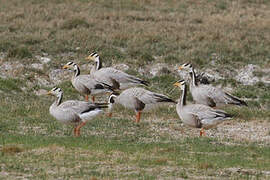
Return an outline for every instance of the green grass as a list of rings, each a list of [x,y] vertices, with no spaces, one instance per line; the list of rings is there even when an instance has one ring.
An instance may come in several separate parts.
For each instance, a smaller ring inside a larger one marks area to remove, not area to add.
[[[112,119],[102,116],[90,121],[81,131],[82,135],[79,139],[72,136],[72,127],[60,124],[48,114],[48,108],[54,99],[43,96],[38,98],[29,94],[28,95],[18,91],[17,97],[7,98],[1,103],[0,116],[1,121],[0,132],[0,164],[4,164],[0,170],[11,174],[10,178],[20,176],[27,177],[33,175],[38,179],[63,178],[113,178],[127,179],[141,178],[154,179],[158,178],[175,177],[189,178],[197,176],[217,177],[219,171],[224,171],[224,178],[232,177],[240,178],[244,175],[240,173],[227,172],[226,169],[230,168],[255,169],[256,173],[251,170],[247,177],[252,178],[262,178],[267,177],[261,172],[268,170],[270,166],[269,157],[269,146],[258,145],[256,142],[247,144],[227,139],[222,141],[212,137],[199,138],[195,137],[172,138],[170,133],[160,133],[152,128],[152,124],[159,128],[171,128],[172,123],[176,125],[180,122],[176,114],[174,107],[168,108],[161,107],[155,111],[155,115],[148,113],[142,114],[142,121],[138,126],[133,122],[134,112],[120,107],[116,108]],[[167,114],[167,120],[149,122],[144,120],[158,118]],[[247,108],[235,111],[240,112],[245,110],[244,114],[257,116]],[[67,92],[66,99],[78,94],[72,91]],[[64,90],[68,84],[62,84],[61,86]],[[236,118],[245,119],[240,116]]]
[[[187,177],[204,173],[216,176],[215,171],[220,169],[233,167],[252,168],[256,168],[260,177],[259,171],[268,169],[270,165],[269,161],[265,161],[269,156],[269,148],[263,147],[259,147],[255,144],[243,146],[231,146],[220,144],[217,140],[208,138],[186,138],[182,140],[168,143],[143,143],[136,141],[131,142],[115,140],[107,137],[97,136],[92,136],[79,138],[69,137],[31,136],[3,135],[0,140],[3,147],[0,156],[0,161],[5,164],[4,169],[21,174],[28,174],[35,173],[35,177],[39,178],[68,177],[78,177],[82,178],[90,175],[100,178],[138,178],[142,176],[150,176],[155,179],[157,176],[158,169],[164,169],[162,173],[161,178],[179,176],[183,171],[184,167],[188,173],[181,175]],[[21,144],[17,147],[13,145],[13,151],[9,144],[15,144]],[[130,167],[129,173],[119,167],[126,168]],[[61,172],[61,167],[65,167],[66,173]],[[107,167],[105,171],[101,171],[102,165]],[[189,168],[195,169],[191,176]],[[165,169],[174,169],[167,172]],[[153,168],[153,171],[148,171]]]

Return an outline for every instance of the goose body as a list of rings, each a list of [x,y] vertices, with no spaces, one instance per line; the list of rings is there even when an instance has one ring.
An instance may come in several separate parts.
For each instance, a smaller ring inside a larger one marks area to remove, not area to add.
[[[71,80],[72,84],[77,91],[85,96],[86,101],[88,101],[88,95],[92,95],[93,97],[92,99],[94,103],[95,97],[94,99],[95,95],[103,94],[108,92],[112,92],[113,90],[113,88],[111,86],[101,82],[99,82],[96,80],[90,75],[80,75],[80,70],[77,64],[76,64],[72,62],[68,62],[63,68],[65,69],[69,68],[73,68],[74,70],[74,74]]]
[[[131,87],[139,85],[148,85],[148,82],[134,76],[128,74],[122,71],[118,70],[114,68],[109,67],[105,68],[102,68],[102,63],[100,59],[98,54],[94,53],[91,53],[86,59],[94,61],[95,63],[94,67],[90,70],[90,74],[96,79],[101,82],[103,82],[110,85],[115,87],[118,86],[117,88],[122,90]]]
[[[182,91],[182,95],[178,102],[176,106],[176,110],[178,115],[184,124],[194,128],[202,128],[200,135],[204,133],[203,129],[209,129],[215,127],[219,124],[223,122],[223,121],[231,118],[232,116],[224,111],[218,109],[214,109],[208,106],[201,104],[194,104],[186,105],[186,91],[187,93],[185,81],[182,80],[175,83],[174,85],[180,87]]]
[[[57,100],[50,106],[49,111],[51,115],[61,123],[77,125],[74,130],[74,135],[79,137],[80,133],[80,128],[85,125],[86,122],[92,119],[98,115],[102,112],[102,108],[106,108],[109,106],[105,104],[95,104],[87,102],[81,101],[71,100],[63,102],[62,103],[63,94],[61,89],[59,88],[53,88],[52,90],[48,92],[49,95],[53,95],[57,97]]]
[[[113,94],[109,98],[109,102],[111,105],[111,109],[113,103],[120,104],[126,108],[133,109],[137,114],[136,118],[136,122],[140,122],[140,113],[144,110],[148,110],[161,103],[175,103],[173,100],[166,96],[162,94],[152,92],[140,87],[134,87],[136,88],[131,88],[124,90],[121,94],[117,96]]]
[[[188,69],[191,77],[191,79],[189,87],[194,101],[199,104],[203,104],[212,107],[220,106],[229,104],[234,105],[243,106],[247,106],[246,102],[224,91],[220,88],[205,84],[198,84],[196,79],[196,75],[194,70],[191,64],[187,63],[179,67],[180,71],[182,69]]]

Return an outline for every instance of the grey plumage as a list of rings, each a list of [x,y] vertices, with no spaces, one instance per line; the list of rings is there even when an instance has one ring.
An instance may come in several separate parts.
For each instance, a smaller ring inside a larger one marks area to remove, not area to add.
[[[72,62],[68,62],[65,66],[63,66],[64,69],[71,68],[74,70],[74,74],[71,80],[72,84],[77,91],[82,94],[86,95],[86,100],[88,100],[88,95],[92,95],[92,96],[100,94],[103,94],[107,92],[113,92],[113,87],[107,84],[100,82],[95,79],[90,75],[80,75],[80,70],[77,64],[76,64]],[[94,102],[94,99],[93,100]]]
[[[197,103],[207,105],[211,107],[214,107],[226,104],[229,104],[243,106],[247,106],[247,103],[240,99],[226,92],[219,88],[204,84],[198,84],[195,72],[191,64],[187,63],[179,67],[180,71],[182,69],[188,69],[189,73],[190,73],[191,79],[189,87],[194,101]]]
[[[197,128],[201,128],[208,129],[216,126],[221,123],[225,120],[230,119],[232,116],[224,111],[218,109],[214,109],[208,106],[201,104],[193,104],[187,105],[186,102],[186,95],[187,91],[185,81],[182,80],[175,83],[174,85],[180,87],[182,91],[182,93],[181,97],[178,102],[176,107],[177,113],[183,122],[185,124],[192,127]]]
[[[144,110],[148,110],[161,103],[176,103],[172,99],[162,94],[152,92],[145,89],[138,87],[134,87],[136,88],[130,88],[125,90],[119,95],[111,95],[109,99],[109,103],[111,104],[110,109],[112,108],[112,104],[116,103],[122,105],[127,108],[132,109],[137,113],[140,112]],[[137,121],[139,121],[138,113],[137,116]]]
[[[102,108],[107,108],[109,104],[102,103],[104,104],[97,104],[81,101],[71,100],[63,102],[62,103],[63,94],[62,90],[59,88],[53,88],[52,90],[48,92],[49,95],[53,95],[57,97],[57,100],[50,106],[49,110],[51,115],[56,118],[59,122],[69,124],[75,124],[76,126],[74,130],[75,137],[76,135],[77,137],[80,133],[80,129],[85,123],[93,118],[102,112]]]
[[[124,72],[110,67],[104,68],[102,68],[102,63],[98,54],[96,53],[91,53],[86,59],[94,61],[95,63],[94,67],[91,69],[90,74],[97,80],[101,82],[106,82],[104,83],[109,84],[114,87],[117,87],[115,82],[119,83],[118,84],[118,88],[122,90],[127,88],[139,85],[148,85],[148,82],[134,76],[128,74]],[[114,79],[114,83],[113,81]]]

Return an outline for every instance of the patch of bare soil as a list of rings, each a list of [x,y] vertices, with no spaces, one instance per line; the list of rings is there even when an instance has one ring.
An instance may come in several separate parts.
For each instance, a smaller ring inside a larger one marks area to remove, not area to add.
[[[229,139],[236,142],[242,142],[251,143],[255,142],[264,145],[270,145],[270,122],[266,120],[244,122],[240,122],[236,120],[230,120],[219,125],[217,128],[206,130],[206,136],[210,137],[214,137],[219,139],[222,141]],[[160,125],[161,121],[157,120],[148,120],[146,121],[152,121],[151,129],[158,132],[160,134],[165,134],[170,135],[172,139],[177,139],[185,137],[198,137],[200,129],[191,128],[186,126],[182,124],[180,120],[176,120],[170,119],[166,121],[165,125]]]

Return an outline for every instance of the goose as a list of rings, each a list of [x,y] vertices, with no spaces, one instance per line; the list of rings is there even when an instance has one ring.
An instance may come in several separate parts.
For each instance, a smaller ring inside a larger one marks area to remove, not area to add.
[[[205,84],[198,84],[197,81],[195,72],[191,64],[190,63],[186,63],[182,65],[177,69],[181,70],[183,69],[188,70],[191,77],[191,82],[190,80],[189,86],[193,99],[196,103],[201,104],[207,105],[211,107],[215,107],[217,106],[230,104],[233,105],[243,106],[247,106],[247,103],[237,97],[234,96],[228,93],[223,91],[222,89]]]
[[[79,67],[76,63],[72,62],[68,62],[67,64],[63,66],[63,69],[72,69],[74,70],[74,74],[71,80],[72,84],[76,90],[80,93],[85,95],[85,100],[88,101],[88,96],[91,95],[92,95],[92,101],[95,102],[95,95],[102,94],[109,92],[113,92],[113,87],[107,84],[100,82],[96,81],[98,80],[93,79],[93,77],[89,75],[80,75],[80,71]]]
[[[184,80],[181,80],[174,83],[174,86],[180,87],[182,92],[181,98],[179,100],[176,106],[176,110],[178,115],[184,124],[185,124],[191,127],[197,128],[201,128],[200,132],[200,136],[205,135],[205,133],[204,129],[209,129],[215,127],[219,124],[223,122],[225,120],[231,119],[233,117],[231,115],[222,110],[212,108],[206,105],[200,104],[191,104],[187,105],[186,102],[186,95],[187,91],[186,84]]]
[[[112,115],[112,112],[113,104],[120,104],[126,108],[132,109],[134,110],[136,114],[136,118],[135,122],[138,123],[140,122],[141,113],[143,110],[147,110],[153,108],[154,106],[159,104],[168,102],[169,103],[177,103],[168,97],[162,94],[152,92],[140,87],[133,87],[135,88],[131,88],[124,90],[121,94],[117,94],[115,93],[111,94],[108,101],[109,105],[109,117],[113,116]]]
[[[71,124],[75,124],[74,133],[75,137],[80,136],[80,128],[83,127],[86,123],[88,121],[100,114],[103,111],[102,108],[106,108],[108,107],[107,103],[103,103],[97,104],[92,103],[83,101],[70,100],[63,102],[62,103],[63,93],[61,89],[62,88],[55,87],[46,94],[51,95],[52,95],[57,97],[56,101],[50,106],[49,110],[50,114],[60,122],[62,123]]]
[[[94,61],[94,63],[95,63],[93,67],[90,71],[90,75],[91,75],[98,80],[102,82],[104,82],[111,85],[112,84],[116,84],[116,82],[118,83],[118,87],[122,90],[139,85],[143,85],[148,86],[148,82],[139,78],[136,77],[128,74],[124,72],[110,67],[102,68],[102,63],[98,54],[94,52],[95,53],[91,53],[87,58],[86,56],[86,60]]]

